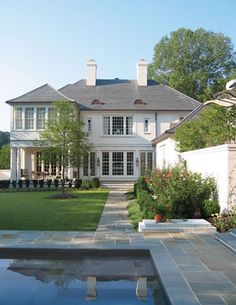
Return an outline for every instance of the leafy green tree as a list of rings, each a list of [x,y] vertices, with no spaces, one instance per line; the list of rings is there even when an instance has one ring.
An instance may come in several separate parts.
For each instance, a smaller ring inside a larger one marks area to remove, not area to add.
[[[205,108],[199,115],[199,116],[189,121],[183,123],[180,127],[176,128],[175,136],[176,140],[179,144],[179,148],[180,152],[198,149],[219,145],[226,143],[236,143],[236,105],[229,108],[230,109],[220,106],[216,105],[212,105]]]
[[[82,152],[89,148],[89,146],[87,143],[87,134],[83,130],[83,123],[79,115],[78,107],[74,104],[63,101],[58,101],[54,103],[54,109],[49,118],[46,124],[45,129],[41,134],[40,138],[41,142],[40,144],[42,148],[42,158],[45,160],[49,160],[52,155],[58,159],[61,163],[62,169],[62,191],[64,194],[65,174],[65,169],[71,166],[75,166],[79,168],[82,158]]]
[[[0,149],[0,169],[9,169],[10,167],[10,145],[8,144],[3,145]]]
[[[217,93],[223,90],[226,82],[236,71],[236,64],[235,53],[233,50],[233,45],[230,38],[220,33],[215,33],[201,28],[194,31],[185,28],[181,28],[176,31],[171,33],[169,37],[165,36],[155,45],[153,61],[150,65],[148,72],[150,78],[157,80],[159,83],[166,84],[197,100],[202,101],[210,100],[217,95]]]
[[[2,145],[9,144],[10,142],[10,134],[11,133],[7,132],[0,131],[0,148]]]

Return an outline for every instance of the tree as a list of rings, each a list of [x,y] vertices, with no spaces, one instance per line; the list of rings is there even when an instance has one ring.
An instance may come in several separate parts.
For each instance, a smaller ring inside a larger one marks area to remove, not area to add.
[[[0,169],[9,169],[10,167],[10,145],[8,144],[3,145],[0,149]]]
[[[60,161],[62,169],[62,191],[64,194],[65,174],[65,169],[71,166],[75,166],[79,168],[83,156],[82,152],[86,150],[89,146],[87,143],[87,134],[83,130],[83,123],[79,115],[78,106],[77,108],[76,104],[63,101],[58,101],[54,103],[54,109],[49,118],[46,124],[45,129],[41,134],[40,139],[41,139],[42,153],[43,151],[42,158],[45,160],[49,160],[52,155]]]
[[[191,97],[200,101],[204,101],[209,100],[215,97],[217,93],[223,90],[226,82],[236,72],[236,65],[235,52],[233,52],[233,45],[230,38],[220,33],[216,33],[202,29],[193,30],[181,28],[176,31],[171,33],[170,37],[164,36],[156,45],[154,49],[154,54],[153,61],[150,65],[148,71],[149,77],[156,80],[162,84],[167,84],[172,87]]]
[[[7,132],[0,131],[0,148],[2,145],[9,144],[10,142],[10,134],[11,133]]]
[[[206,108],[200,113],[198,117],[189,121],[184,123],[176,129],[175,136],[176,140],[179,144],[179,148],[180,152],[204,148],[227,143],[236,143],[236,107],[235,105],[229,108],[224,107],[216,105],[211,105]]]

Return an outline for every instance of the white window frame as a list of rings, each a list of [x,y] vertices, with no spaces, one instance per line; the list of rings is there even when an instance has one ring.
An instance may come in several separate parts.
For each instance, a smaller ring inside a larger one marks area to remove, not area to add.
[[[46,107],[36,107],[36,129],[39,130],[43,130],[45,128],[46,118]],[[38,117],[38,111],[40,110],[44,110],[44,117]],[[39,128],[39,121],[41,125]]]
[[[24,108],[22,107],[16,107],[14,113],[14,125],[16,130],[23,130],[24,124]],[[17,120],[20,120],[21,124],[21,128],[20,129],[17,125]],[[21,117],[19,118],[17,117],[18,111],[19,109],[20,111]]]
[[[120,136],[124,137],[129,136],[133,136],[134,134],[134,122],[133,115],[126,116],[122,115],[116,115],[110,116],[107,115],[103,116],[103,136],[112,136],[112,137],[116,136]],[[114,131],[113,124],[114,118],[122,118],[123,120],[122,133],[117,134],[113,133]],[[128,127],[127,128],[127,124],[129,120],[130,117],[131,119],[132,126]],[[106,126],[105,123],[105,118],[107,121]]]
[[[144,126],[143,124],[144,128],[144,134],[149,134],[150,132],[150,118],[144,118]]]
[[[33,107],[25,107],[25,114],[24,129],[27,130],[34,130],[35,128],[35,108]],[[26,115],[26,113],[28,109],[32,109],[33,110],[32,114],[34,115],[30,118],[27,118]],[[28,122],[27,120],[29,120],[30,123],[30,119],[32,124],[33,122],[32,127],[33,128],[26,128],[26,126]]]
[[[87,118],[87,132],[90,133],[92,132],[92,118],[88,117],[90,118]]]

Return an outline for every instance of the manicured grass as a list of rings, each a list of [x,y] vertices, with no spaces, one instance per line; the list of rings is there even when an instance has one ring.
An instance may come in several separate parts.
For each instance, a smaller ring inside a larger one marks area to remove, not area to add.
[[[72,199],[47,199],[51,194],[55,194],[55,192],[16,192],[0,193],[0,230],[38,230],[73,231],[92,231],[96,230],[97,224],[100,218],[108,192],[105,190],[95,190],[91,191],[78,191],[72,192],[79,197]]]

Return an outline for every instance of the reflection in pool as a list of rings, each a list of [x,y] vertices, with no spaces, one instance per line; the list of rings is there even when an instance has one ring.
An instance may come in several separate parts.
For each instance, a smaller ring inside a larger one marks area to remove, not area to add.
[[[61,255],[40,255],[38,259],[36,252],[32,254],[22,255],[16,255],[12,258],[0,258],[0,304],[5,305],[62,305],[86,304],[90,303],[97,304],[129,305],[136,304],[167,304],[162,294],[159,284],[155,275],[150,257],[141,255],[129,256],[126,255],[120,256],[96,255],[74,255],[69,257],[65,254]]]

